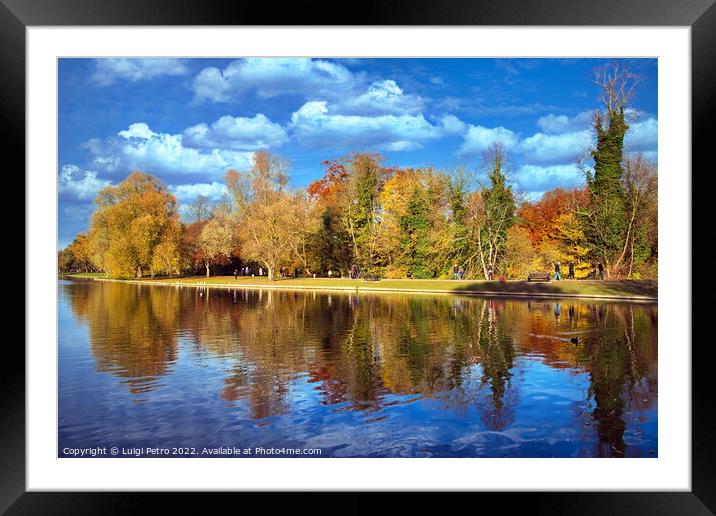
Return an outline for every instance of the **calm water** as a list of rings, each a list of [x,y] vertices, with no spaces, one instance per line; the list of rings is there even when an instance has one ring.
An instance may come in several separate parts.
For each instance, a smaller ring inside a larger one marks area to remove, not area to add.
[[[65,448],[118,447],[121,455],[147,455],[147,448],[187,448],[202,457],[206,449],[320,449],[321,457],[657,457],[657,305],[565,300],[522,300],[445,296],[194,289],[81,281],[59,281],[59,455]]]

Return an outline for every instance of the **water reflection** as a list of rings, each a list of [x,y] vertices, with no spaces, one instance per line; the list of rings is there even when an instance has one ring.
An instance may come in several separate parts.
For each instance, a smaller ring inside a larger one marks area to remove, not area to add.
[[[364,295],[289,291],[207,290],[74,281],[61,287],[61,303],[69,302],[74,319],[86,323],[89,347],[98,372],[112,374],[121,386],[104,385],[108,391],[127,389],[128,399],[144,405],[142,425],[177,424],[170,408],[181,407],[242,428],[249,422],[270,425],[285,418],[294,428],[263,432],[267,439],[323,438],[340,428],[343,436],[372,423],[380,449],[397,450],[426,433],[422,443],[411,444],[409,456],[426,449],[430,455],[541,456],[590,456],[611,457],[656,455],[657,352],[657,305],[508,300],[442,296]],[[85,390],[79,378],[60,382],[61,411]],[[82,440],[82,416],[66,415],[72,422],[60,435],[75,441]],[[170,385],[190,394],[167,405],[162,396]],[[127,416],[107,413],[105,422],[93,424],[95,433]],[[379,452],[354,444],[352,455],[371,455]],[[490,432],[498,432],[510,445],[490,444]],[[182,434],[191,433],[192,421],[182,421]],[[60,379],[71,364],[61,361]],[[60,329],[60,348],[69,341]],[[219,377],[221,388],[206,387]],[[341,414],[360,415],[360,419],[345,419]],[[218,375],[206,370],[220,364]]]

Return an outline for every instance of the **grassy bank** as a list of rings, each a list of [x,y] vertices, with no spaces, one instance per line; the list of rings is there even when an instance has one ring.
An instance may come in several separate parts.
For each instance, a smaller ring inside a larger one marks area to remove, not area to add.
[[[656,300],[658,292],[657,281],[639,280],[607,281],[568,280],[544,282],[510,281],[503,283],[497,281],[451,280],[401,280],[385,279],[378,281],[370,281],[330,278],[282,278],[271,281],[264,277],[240,277],[236,280],[231,276],[194,276],[177,278],[145,279],[131,281],[136,283],[246,288],[311,289],[366,291],[398,291],[498,295],[572,297],[618,298]],[[76,274],[72,277],[85,277],[103,280],[103,275],[91,274]]]

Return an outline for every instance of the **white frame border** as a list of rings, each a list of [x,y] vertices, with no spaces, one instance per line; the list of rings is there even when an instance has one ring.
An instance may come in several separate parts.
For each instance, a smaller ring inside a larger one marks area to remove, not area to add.
[[[26,217],[28,269],[26,307],[27,490],[401,490],[664,490],[689,491],[691,487],[691,305],[690,278],[691,118],[690,28],[605,27],[428,27],[334,28],[180,27],[162,28],[136,27],[27,27]],[[249,459],[57,459],[56,325],[46,323],[57,316],[56,270],[57,180],[57,136],[57,57],[96,56],[137,56],[236,57],[240,56],[397,57],[658,57],[660,198],[659,219],[660,288],[659,369],[659,458],[637,459]]]

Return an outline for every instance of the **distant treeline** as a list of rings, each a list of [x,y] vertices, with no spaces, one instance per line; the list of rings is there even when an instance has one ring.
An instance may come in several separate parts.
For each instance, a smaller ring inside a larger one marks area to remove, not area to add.
[[[343,158],[324,162],[324,176],[304,189],[288,189],[289,163],[265,151],[255,152],[251,169],[245,172],[229,171],[224,178],[230,195],[214,203],[201,196],[185,208],[187,222],[181,222],[176,199],[156,177],[136,171],[118,185],[105,188],[97,195],[89,232],[79,234],[71,245],[58,253],[60,271],[99,271],[118,278],[210,272],[219,268],[230,271],[249,264],[263,268],[271,279],[284,270],[311,275],[347,275],[355,264],[363,273],[392,278],[452,278],[454,269],[462,269],[465,278],[487,278],[490,272],[511,279],[525,279],[529,271],[553,270],[558,261],[564,269],[573,261],[576,278],[585,278],[601,262],[608,278],[657,278],[657,167],[640,155],[624,156],[624,139],[629,129],[625,114],[634,76],[614,68],[602,76],[603,107],[594,116],[595,147],[592,151],[593,169],[580,166],[586,178],[586,188],[546,192],[538,202],[528,202],[515,192],[509,181],[509,155],[501,142],[495,142],[482,153],[482,182],[467,170],[440,171],[429,168],[386,167],[380,154],[353,153]]]

